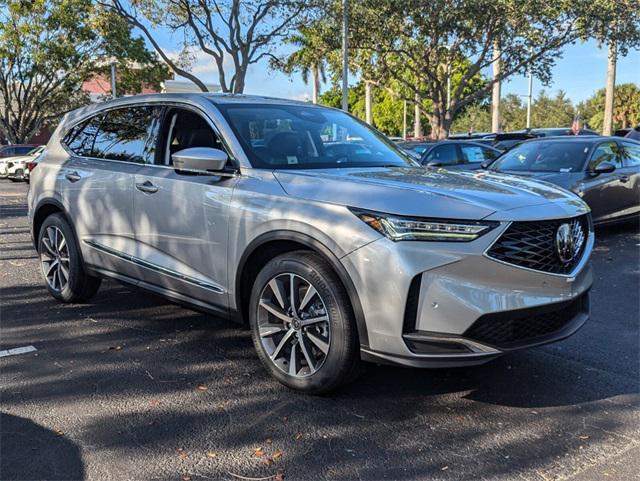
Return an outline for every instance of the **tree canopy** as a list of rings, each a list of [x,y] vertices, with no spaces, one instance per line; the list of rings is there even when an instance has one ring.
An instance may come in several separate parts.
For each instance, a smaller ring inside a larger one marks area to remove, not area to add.
[[[56,122],[62,114],[87,102],[88,98],[80,89],[82,82],[92,75],[106,71],[112,61],[117,63],[121,79],[121,92],[136,93],[145,85],[157,86],[169,73],[145,47],[141,39],[132,37],[130,26],[117,17],[104,11],[89,0],[36,0],[28,2],[17,0],[0,0],[0,11],[0,134],[13,144],[25,142],[44,127]]]

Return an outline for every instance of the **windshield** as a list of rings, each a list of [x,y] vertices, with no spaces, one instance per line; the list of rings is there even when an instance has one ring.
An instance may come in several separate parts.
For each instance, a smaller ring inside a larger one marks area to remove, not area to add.
[[[398,166],[404,167],[418,165],[388,140],[351,116],[336,110],[309,106],[256,104],[216,104],[218,108],[232,127],[253,166],[274,169],[307,169],[355,167]]]
[[[552,142],[542,141],[534,141],[521,144],[506,152],[491,165],[490,170],[507,171],[557,172],[575,172],[582,171],[590,148],[590,143],[571,141],[556,141]]]

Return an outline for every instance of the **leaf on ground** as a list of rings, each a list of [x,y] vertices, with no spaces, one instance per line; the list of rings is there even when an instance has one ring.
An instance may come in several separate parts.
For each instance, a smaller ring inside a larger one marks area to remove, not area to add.
[[[155,406],[159,406],[161,403],[162,402],[156,399],[153,399],[149,401],[150,405]]]
[[[265,443],[268,444],[272,444],[273,441],[272,438],[266,438]]]
[[[254,453],[256,457],[260,457],[264,456],[265,453],[263,448],[261,447],[259,447],[254,450]]]
[[[284,470],[278,470],[275,476],[275,481],[284,481],[285,479],[285,474]]]
[[[204,384],[198,384],[197,386],[197,390],[203,391],[207,391],[208,390],[208,386]]]
[[[587,435],[582,435],[578,437],[580,438],[578,439],[585,440],[591,438]]]
[[[180,458],[180,459],[184,460],[188,457],[188,453],[182,448],[178,448],[180,449],[177,449],[178,455]]]
[[[207,457],[210,458],[215,458],[217,455],[218,454],[212,451],[208,451],[206,454]]]
[[[56,436],[64,436],[65,433],[61,430],[56,430],[55,432]]]
[[[282,457],[282,453],[279,449],[278,451],[274,452],[272,456],[273,459],[276,460],[281,458]]]
[[[298,440],[300,440],[303,436],[303,434],[302,433],[298,433],[295,435],[295,439]]]
[[[274,462],[273,459],[269,458],[265,458],[263,461],[263,465],[264,464],[267,466],[271,466],[273,463]]]
[[[181,478],[182,481],[191,481],[191,476],[184,474]]]
[[[449,466],[445,466],[440,469],[443,471],[448,470],[449,468]]]

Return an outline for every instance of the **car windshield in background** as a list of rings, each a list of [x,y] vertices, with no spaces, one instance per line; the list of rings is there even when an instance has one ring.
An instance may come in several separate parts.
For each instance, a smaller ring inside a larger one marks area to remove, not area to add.
[[[239,105],[231,103],[216,105],[228,121],[242,145],[253,166],[274,169],[311,169],[344,167],[409,166],[417,165],[382,136],[347,114],[336,110],[314,107],[289,105],[249,104]]]
[[[588,153],[590,149],[590,143],[586,142],[566,141],[557,141],[551,142],[545,141],[535,142],[524,143],[503,154],[491,165],[490,170],[509,171],[558,172],[576,172],[582,170]]]

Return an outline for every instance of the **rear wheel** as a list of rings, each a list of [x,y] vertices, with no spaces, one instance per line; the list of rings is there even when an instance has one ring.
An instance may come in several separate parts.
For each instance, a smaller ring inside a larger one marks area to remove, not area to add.
[[[61,214],[53,214],[46,218],[40,229],[38,243],[38,249],[43,276],[48,290],[53,297],[63,302],[81,302],[89,299],[96,293],[102,280],[86,273],[74,235],[68,223]]]
[[[22,169],[18,169],[10,180],[11,180],[14,182],[19,182],[24,180],[24,172]]]
[[[272,260],[261,270],[253,286],[250,304],[250,320],[254,345],[262,362],[274,377],[290,388],[311,393],[322,393],[330,391],[353,379],[359,363],[357,333],[353,314],[347,294],[339,279],[328,263],[317,254],[305,251],[297,251],[282,255]]]

